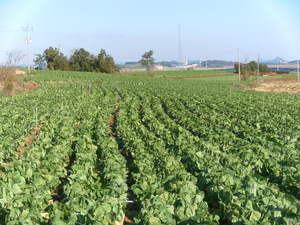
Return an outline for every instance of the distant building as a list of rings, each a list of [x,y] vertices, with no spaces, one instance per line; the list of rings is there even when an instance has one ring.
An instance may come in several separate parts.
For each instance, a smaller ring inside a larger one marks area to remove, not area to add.
[[[155,64],[154,67],[155,72],[156,71],[160,71],[163,70],[164,67],[161,65]]]
[[[184,65],[177,65],[176,68],[181,69],[193,69],[197,67],[198,66],[200,65],[196,64],[190,64],[184,63]]]
[[[188,68],[195,68],[199,65],[197,64],[190,64],[189,63]]]

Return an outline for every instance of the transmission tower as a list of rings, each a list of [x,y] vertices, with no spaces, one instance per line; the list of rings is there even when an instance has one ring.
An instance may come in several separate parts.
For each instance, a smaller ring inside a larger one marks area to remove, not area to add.
[[[30,73],[30,44],[32,41],[30,37],[30,31],[34,30],[33,29],[32,26],[30,29],[27,22],[27,27],[22,29],[27,32],[27,38],[25,40],[27,44],[27,63],[28,73]]]
[[[180,65],[182,62],[182,54],[181,45],[181,41],[180,26],[180,22],[179,25],[179,34],[178,49],[178,64]]]

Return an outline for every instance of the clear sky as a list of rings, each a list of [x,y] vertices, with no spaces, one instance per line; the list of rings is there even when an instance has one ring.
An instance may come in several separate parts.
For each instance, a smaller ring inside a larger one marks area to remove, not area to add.
[[[237,61],[239,47],[241,61],[248,60],[257,60],[259,52],[261,59],[273,59],[279,56],[288,61],[300,58],[300,0],[294,0],[155,0],[149,1],[135,0],[0,0],[0,63],[6,62],[6,52],[16,49],[26,52],[27,46],[25,42],[26,32],[21,29],[27,26],[34,27],[30,34],[32,40],[31,47],[31,59],[35,57],[34,54],[41,54],[50,46],[60,48],[63,53],[69,56],[74,49],[83,48],[93,54],[98,54],[102,48],[113,57],[116,62],[137,61],[141,59],[141,55],[146,51],[153,50],[156,61],[165,61],[178,60],[179,47],[179,22],[180,24],[182,60],[215,59]],[[24,63],[28,62],[24,59]]]

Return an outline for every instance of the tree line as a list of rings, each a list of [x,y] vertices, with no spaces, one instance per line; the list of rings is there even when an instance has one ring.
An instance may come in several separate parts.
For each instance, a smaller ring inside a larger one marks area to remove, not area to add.
[[[56,70],[79,71],[90,72],[109,73],[113,73],[118,72],[118,69],[114,62],[114,60],[112,56],[106,53],[105,49],[101,49],[98,55],[91,54],[83,48],[76,49],[69,58],[65,55],[57,48],[50,47],[44,50],[43,54],[35,54],[36,58],[33,61],[37,69],[40,69],[46,66],[50,70]]]
[[[259,69],[259,74],[263,74],[269,72],[269,69],[267,65],[259,64],[259,68],[258,65],[258,63],[254,61],[250,61],[249,63],[241,64],[240,65],[240,73],[241,75],[245,75],[249,74],[250,75],[254,75],[256,74],[258,69]],[[234,67],[237,73],[239,73],[239,64],[234,64]]]

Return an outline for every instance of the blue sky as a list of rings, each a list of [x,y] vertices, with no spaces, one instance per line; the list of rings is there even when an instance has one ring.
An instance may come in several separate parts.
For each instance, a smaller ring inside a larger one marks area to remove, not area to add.
[[[98,54],[102,48],[118,62],[133,61],[138,61],[144,52],[153,50],[156,61],[170,60],[178,60],[179,22],[181,33],[181,54],[183,60],[204,59],[215,59],[237,61],[238,57],[237,49],[240,48],[240,60],[256,60],[259,52],[262,59],[273,59],[278,56],[288,60],[300,59],[300,0],[294,0],[165,0],[155,0],[149,1],[131,0],[12,0],[0,0],[0,63],[6,62],[6,52],[16,49],[26,52],[27,46],[25,42],[26,34],[22,27],[34,27],[31,33],[31,59],[35,57],[34,54],[40,54],[49,47],[59,47],[64,54],[69,56],[74,49],[83,48],[93,54]],[[28,62],[24,59],[24,63]]]

